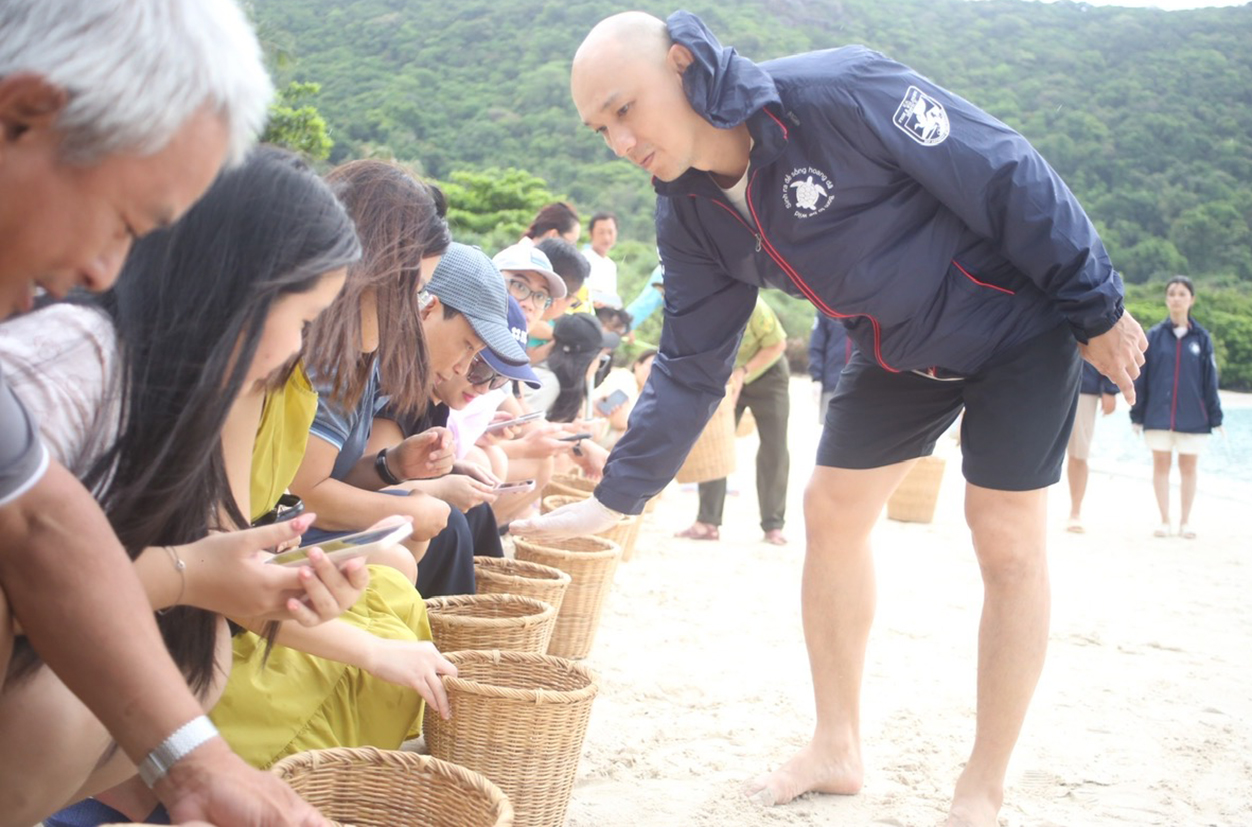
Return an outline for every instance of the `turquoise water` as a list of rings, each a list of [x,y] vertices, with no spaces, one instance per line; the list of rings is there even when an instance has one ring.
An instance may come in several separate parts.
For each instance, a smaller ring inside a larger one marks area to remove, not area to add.
[[[1223,406],[1225,438],[1215,432],[1211,437],[1199,464],[1201,479],[1214,475],[1252,485],[1252,406]],[[1128,466],[1141,467],[1146,475],[1151,473],[1151,453],[1141,437],[1133,434],[1124,400],[1120,399],[1117,410],[1108,417],[1099,416],[1093,440],[1091,458],[1093,462],[1109,461]]]

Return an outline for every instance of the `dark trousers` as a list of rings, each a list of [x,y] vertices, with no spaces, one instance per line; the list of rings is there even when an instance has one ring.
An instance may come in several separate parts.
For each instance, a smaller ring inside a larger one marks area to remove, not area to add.
[[[759,377],[742,388],[735,408],[735,419],[737,424],[746,409],[751,410],[756,421],[760,442],[756,460],[756,484],[763,532],[782,528],[784,524],[789,466],[789,454],[787,444],[787,422],[789,414],[789,373],[785,357],[781,357]],[[699,484],[699,509],[697,521],[716,526],[721,526],[726,492],[726,478]]]
[[[434,537],[418,566],[417,590],[424,597],[435,597],[476,593],[473,560],[474,555],[503,557],[503,550],[494,515],[489,504],[483,503],[463,513],[452,507],[445,529]]]

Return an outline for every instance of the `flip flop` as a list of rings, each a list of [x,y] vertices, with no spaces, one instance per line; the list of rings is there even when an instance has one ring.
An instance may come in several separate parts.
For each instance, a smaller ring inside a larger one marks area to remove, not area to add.
[[[720,539],[719,534],[719,527],[697,522],[687,529],[675,533],[674,537],[696,540],[705,540],[716,541]]]
[[[1066,531],[1073,533],[1080,534],[1085,533],[1085,529],[1080,519],[1076,517],[1070,517],[1066,526]]]

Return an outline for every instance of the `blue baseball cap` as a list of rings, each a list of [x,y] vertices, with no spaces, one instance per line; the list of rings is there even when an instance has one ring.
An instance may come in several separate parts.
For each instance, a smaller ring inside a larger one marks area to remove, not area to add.
[[[503,362],[519,365],[529,364],[525,351],[525,339],[520,344],[506,325],[508,309],[506,301],[509,297],[499,270],[479,248],[452,242],[443,254],[433,273],[427,289],[444,304],[464,315],[477,335],[487,345],[485,350]]]
[[[481,358],[497,373],[510,379],[523,382],[535,390],[541,387],[541,382],[529,364],[512,365],[500,359],[489,348],[481,352]],[[526,317],[519,304],[512,296],[508,296],[508,325],[511,334],[518,342],[524,351],[529,338]]]

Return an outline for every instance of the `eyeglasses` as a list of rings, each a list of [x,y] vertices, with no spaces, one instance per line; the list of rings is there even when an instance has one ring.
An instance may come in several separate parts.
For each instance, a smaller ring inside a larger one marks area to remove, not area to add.
[[[472,385],[476,386],[488,384],[488,390],[494,390],[502,387],[509,382],[509,378],[497,372],[479,356],[476,356],[469,366],[466,373],[466,380]]]
[[[509,279],[508,284],[510,292],[517,301],[522,302],[534,298],[545,309],[549,308],[553,302],[551,295],[544,290],[531,288],[525,281],[518,279]]]

